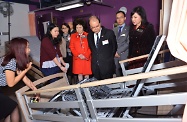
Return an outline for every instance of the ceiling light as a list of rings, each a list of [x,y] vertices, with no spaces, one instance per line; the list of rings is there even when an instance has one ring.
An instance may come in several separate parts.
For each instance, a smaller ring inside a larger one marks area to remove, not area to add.
[[[80,7],[84,5],[85,4],[80,1],[82,0],[79,0],[75,1],[77,0],[73,1],[60,4],[62,5],[56,6],[56,8],[54,9],[61,11],[62,11],[74,8]]]

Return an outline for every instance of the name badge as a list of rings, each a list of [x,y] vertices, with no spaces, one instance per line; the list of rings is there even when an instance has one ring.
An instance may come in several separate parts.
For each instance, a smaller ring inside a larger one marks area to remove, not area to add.
[[[107,40],[103,40],[105,41],[102,41],[103,46],[104,45],[109,44],[109,41]]]
[[[127,36],[124,34],[120,35],[123,36]]]
[[[143,31],[143,29],[137,29],[138,32],[142,33]]]
[[[82,35],[79,37],[83,38],[87,38],[86,35]]]

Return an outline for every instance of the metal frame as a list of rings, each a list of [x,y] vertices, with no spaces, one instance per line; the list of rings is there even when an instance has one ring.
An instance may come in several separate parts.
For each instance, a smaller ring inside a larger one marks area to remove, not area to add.
[[[186,64],[180,61],[176,61],[154,65],[152,66],[153,62],[157,55],[160,47],[164,40],[164,36],[159,43],[159,45],[155,51],[150,61],[147,68],[143,74],[142,72],[142,68],[139,68],[131,70],[127,70],[123,69],[123,71],[126,76],[109,79],[87,83],[66,86],[62,87],[47,89],[46,87],[41,90],[25,92],[27,90],[23,90],[16,94],[18,98],[22,98],[19,102],[21,104],[26,103],[25,107],[22,108],[23,111],[27,111],[27,116],[29,115],[30,119],[28,119],[28,122],[38,122],[43,120],[48,121],[61,121],[70,122],[74,121],[81,122],[142,122],[181,122],[181,118],[133,118],[129,113],[131,107],[149,106],[172,105],[180,106],[186,103],[187,99],[187,92],[181,93],[177,93],[158,95],[154,95],[138,96],[139,91],[143,88],[144,89],[152,90],[179,86],[183,85],[187,82],[185,74],[183,74],[187,72],[187,66],[180,66]],[[29,95],[36,93],[44,94],[44,93],[67,90],[72,90],[72,88],[75,92],[77,97],[77,101],[42,102],[36,103],[30,103],[28,100]],[[108,97],[101,99],[93,99],[93,98],[90,92],[89,87],[95,87],[105,85],[111,86],[111,84],[124,84],[125,88],[120,87],[111,91],[110,95],[115,97]],[[81,116],[70,116],[62,114],[55,114],[51,113],[44,114],[40,111],[34,112],[31,110],[35,108],[60,108],[64,109],[69,108],[79,108],[81,112]],[[134,89],[127,86],[131,85],[135,85],[137,80],[141,80],[139,79],[143,79],[138,86],[132,97],[128,94]],[[114,117],[114,112],[120,108],[126,108],[126,111],[124,112],[122,117]],[[107,114],[99,115],[101,114],[100,110],[109,108],[115,108]],[[144,85],[144,83],[164,82],[165,81],[173,81],[170,83],[154,84],[148,85]],[[67,79],[65,76],[63,81],[64,83]],[[180,78],[181,82],[175,81]],[[120,93],[122,94],[118,96],[114,96]],[[84,94],[86,99],[82,99]],[[49,79],[43,78],[44,81]],[[23,96],[26,99],[23,101]],[[149,71],[154,70],[156,71]]]
[[[77,89],[77,94],[80,98],[80,100],[76,101],[60,102],[50,102],[52,103],[47,102],[43,103],[44,102],[34,103],[28,103],[29,109],[36,108],[50,108],[51,106],[55,108],[69,108],[73,107],[77,108],[77,107],[81,108],[82,105],[82,109],[83,113],[84,114],[80,113],[84,116],[70,116],[62,115],[48,114],[44,114],[40,112],[36,112],[31,114],[30,117],[33,117],[34,120],[29,119],[29,121],[34,122],[38,122],[43,120],[50,121],[70,121],[93,122],[119,122],[123,121],[130,122],[161,122],[159,121],[166,122],[180,122],[182,118],[123,118],[109,117],[105,117],[99,116],[97,110],[101,108],[106,108],[113,107],[111,108],[128,107],[145,106],[149,106],[168,105],[185,104],[187,99],[187,93],[177,93],[161,95],[157,95],[141,96],[133,97],[102,99],[97,99],[93,100],[91,95],[90,94],[89,87],[92,87],[114,83],[119,83],[134,80],[141,78],[144,79],[151,78],[155,78],[166,75],[168,76],[172,75],[176,75],[187,72],[187,66],[181,66],[179,67],[169,68],[162,70],[152,71],[147,73],[143,73],[116,78],[103,80],[104,81],[98,81],[87,83],[76,85],[72,85],[68,86],[49,89],[38,90],[36,91],[23,92],[18,95],[25,95],[29,96],[30,94],[37,93],[43,94],[45,91],[45,93],[50,92],[68,90],[73,89]],[[81,96],[80,88],[83,88],[84,93],[86,97],[86,103],[85,105],[84,100],[81,100]],[[86,106],[88,106],[90,117],[86,110],[87,110]],[[27,110],[27,107],[25,107],[25,110]]]
[[[143,67],[141,72],[149,72],[151,70],[151,66],[152,67],[155,60],[164,41],[166,36],[162,35],[158,36],[156,38],[153,46],[151,52],[150,52],[146,62],[144,65],[144,67]],[[134,97],[138,96],[138,95],[143,87],[145,82],[145,79],[139,79],[141,80],[137,80],[133,89],[132,88],[131,94],[130,96]],[[131,118],[130,114],[129,116],[130,107],[126,109],[124,114],[123,117]],[[125,76],[129,75],[124,71],[126,71],[123,63],[120,63],[124,77]],[[127,86],[126,84],[125,86]]]
[[[26,86],[16,91],[16,95],[21,109],[24,116],[26,122],[40,122],[44,120],[47,121],[57,121],[62,122],[60,121],[71,122],[76,122],[74,121],[81,122],[88,122],[90,121],[86,106],[84,100],[82,99],[82,95],[79,86],[76,85],[72,86],[69,87],[67,86],[70,84],[66,81],[68,81],[66,74],[62,73],[59,73],[57,74],[42,78],[34,82],[35,85],[37,85],[47,81],[53,78],[59,77],[63,77],[63,78],[48,85],[44,86],[39,89],[40,90],[41,102],[37,103],[31,103],[29,99],[33,95],[35,91],[28,91],[32,93],[28,94],[25,94],[25,93],[29,88]],[[61,91],[61,89],[59,90],[54,90],[55,88],[62,87],[62,86],[66,86],[69,88],[67,88],[63,90],[72,89],[75,91],[77,97],[77,101],[56,101],[58,102],[50,101],[49,103],[49,99],[45,100],[50,96],[54,96],[58,91]],[[61,114],[57,115],[58,114],[48,113],[44,113],[43,110],[47,108],[57,108],[64,109],[79,108],[81,112],[81,116],[77,116]],[[47,90],[47,91],[44,90],[48,89]]]
[[[119,98],[112,100],[113,99],[100,100],[100,103],[99,100],[93,100],[89,92],[89,90],[88,88],[84,88],[84,90],[87,100],[88,107],[90,111],[92,117],[95,121],[99,121],[98,118],[101,118],[97,115],[98,113],[96,108],[105,108],[110,107],[115,108],[124,107],[128,107],[123,114],[123,118],[132,118],[132,117],[129,113],[131,107],[135,107],[136,106],[134,102],[128,102],[130,103],[134,103],[127,106],[123,106],[127,103],[128,103],[126,98]],[[150,57],[147,58],[150,60],[147,64],[147,67],[142,68],[138,68],[139,72],[130,73],[126,71],[124,66],[121,62],[122,72],[123,70],[123,75],[128,76],[126,75],[143,72],[148,72],[152,69],[157,70],[162,68],[166,68],[166,67],[168,64],[158,64],[158,66],[154,66],[153,65],[154,62],[165,39],[165,36],[161,36],[158,42],[158,44],[154,50],[155,51],[150,53],[154,54]],[[141,80],[139,84],[137,86],[134,93],[133,92],[133,97],[137,97],[140,91],[143,87],[145,83],[149,83],[147,81],[151,82],[164,81],[169,80],[177,78],[186,77],[184,74],[180,74],[182,75],[172,77],[164,76],[158,79],[156,78],[145,79]],[[175,85],[177,84],[168,84],[168,83],[157,86],[146,87],[146,89],[153,90],[160,88],[173,87],[177,86]],[[121,89],[121,93],[123,91],[131,92],[132,90],[132,88],[128,88],[126,84],[131,83],[131,85],[136,85],[136,81],[132,82],[125,83],[125,89]],[[147,105],[146,102],[142,105],[136,105],[139,106],[148,106],[148,103]],[[171,62],[169,65],[173,66],[176,62]],[[134,100],[139,103],[140,102],[138,98],[134,98],[138,100]],[[170,119],[168,120],[165,119],[161,121],[172,121]],[[178,83],[178,85],[181,85],[185,83],[183,83]],[[122,102],[122,105],[120,106],[117,105]],[[151,100],[151,98],[150,96],[146,97]],[[120,92],[120,90],[117,90],[117,92]],[[145,121],[145,118],[144,120],[141,121]],[[155,121],[154,119],[151,120]],[[116,105],[116,106],[114,105],[115,103]],[[178,120],[177,120],[175,121],[180,121]],[[155,105],[154,103],[153,106]],[[153,66],[153,68],[151,67]],[[137,70],[136,68],[135,70]],[[127,95],[126,97],[128,97]],[[107,104],[108,102],[108,106]],[[165,105],[167,105],[166,103]],[[103,118],[102,120],[104,120]],[[127,121],[129,121],[128,119]],[[160,121],[162,120],[158,120]],[[123,99],[125,100],[122,100]],[[102,104],[103,103],[105,104]],[[120,119],[119,120],[120,122]]]
[[[123,107],[130,107],[145,106],[149,106],[168,105],[172,105],[181,104],[185,104],[187,100],[187,93],[182,93],[162,95],[143,96],[139,97],[130,97],[126,98],[110,99],[92,100],[92,97],[91,99],[90,94],[88,88],[84,88],[84,91],[86,95],[87,99],[87,104],[88,104],[91,115],[92,120],[98,122],[122,122],[120,121],[127,122],[181,122],[181,118],[121,118],[99,117],[97,114],[97,113],[96,109],[99,108],[118,107],[116,108]]]
[[[80,88],[76,88],[74,89],[78,100],[76,101],[67,101],[51,102],[47,102],[31,103],[27,103],[29,109],[33,109],[40,108],[38,109],[53,108],[68,109],[75,108],[79,108],[82,116],[66,116],[65,114],[61,114],[45,113],[45,114],[41,111],[42,112],[37,111],[36,113],[33,113],[29,116],[32,116],[33,121],[34,120],[56,121],[63,122],[61,121],[70,122],[89,122],[89,119],[87,109],[83,99],[82,98],[81,91],[80,93]]]

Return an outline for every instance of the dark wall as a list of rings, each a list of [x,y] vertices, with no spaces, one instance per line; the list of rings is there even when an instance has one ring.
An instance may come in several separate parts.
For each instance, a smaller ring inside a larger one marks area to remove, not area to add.
[[[53,11],[56,16],[58,15],[64,17],[64,20],[65,22],[72,21],[72,18],[76,16],[89,15],[95,15],[99,17],[101,21],[102,25],[110,29],[114,28],[113,27],[113,23],[115,22],[115,14],[119,9],[120,7],[124,6],[128,9],[127,13],[126,18],[127,16],[126,24],[129,24],[130,22],[130,13],[134,7],[139,6],[139,5],[144,7],[146,11],[148,21],[152,23],[154,26],[157,33],[158,35],[159,27],[159,20],[161,4],[161,0],[103,0],[103,2],[113,6],[113,8],[92,4],[90,6],[86,6],[69,10],[60,12],[57,12]],[[36,14],[40,14],[48,12],[46,11],[39,11],[41,12],[36,12]]]

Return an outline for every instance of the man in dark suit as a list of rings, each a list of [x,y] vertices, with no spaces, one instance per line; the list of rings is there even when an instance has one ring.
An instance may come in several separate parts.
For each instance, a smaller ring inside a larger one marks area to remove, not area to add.
[[[114,58],[117,48],[117,44],[115,35],[113,31],[105,28],[102,26],[101,25],[100,20],[95,16],[91,16],[89,19],[90,29],[92,30],[88,35],[88,42],[92,53],[91,54],[92,57],[91,64],[93,76],[99,80],[107,79],[108,78],[112,78],[114,73],[115,73],[115,67]]]
[[[118,25],[118,26],[113,29],[114,32],[116,36],[117,44],[118,46],[117,51],[115,55],[115,59],[116,71],[116,76],[122,76],[122,72],[121,67],[119,63],[119,61],[127,59],[129,51],[129,25],[128,27],[125,23],[126,17],[126,11],[120,10],[116,13],[116,21]],[[125,65],[126,67],[126,64]]]

